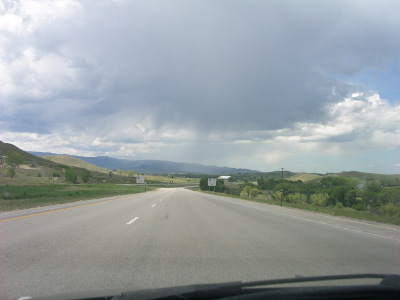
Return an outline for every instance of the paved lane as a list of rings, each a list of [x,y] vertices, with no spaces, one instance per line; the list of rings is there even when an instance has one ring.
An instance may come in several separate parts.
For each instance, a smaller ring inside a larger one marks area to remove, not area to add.
[[[143,194],[106,199],[102,202],[90,201],[68,209],[57,207],[57,211],[29,216],[22,212],[0,216],[0,298],[28,295],[34,296],[81,290],[94,290],[112,288],[148,288],[197,283],[205,283],[238,280],[254,280],[301,276],[375,272],[380,273],[400,273],[400,231],[398,226],[380,225],[312,213],[223,197],[204,194],[182,189],[163,189]],[[26,217],[10,220],[22,216]]]

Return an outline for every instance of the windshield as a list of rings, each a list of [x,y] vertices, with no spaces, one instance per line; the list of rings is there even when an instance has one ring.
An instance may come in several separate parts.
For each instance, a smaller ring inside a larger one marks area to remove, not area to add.
[[[183,285],[362,273],[397,274],[400,268],[400,3],[396,1],[248,1],[106,1],[5,1],[0,7],[0,299],[49,295],[79,291],[146,289]]]

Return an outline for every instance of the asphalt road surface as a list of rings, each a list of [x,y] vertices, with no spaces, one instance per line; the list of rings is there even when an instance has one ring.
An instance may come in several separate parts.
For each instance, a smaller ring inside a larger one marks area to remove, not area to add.
[[[205,194],[184,189],[163,189],[146,193],[116,197],[0,214],[0,298],[5,299],[23,296],[41,296],[67,292],[106,289],[142,289],[190,284],[256,280],[308,276],[363,273],[400,273],[400,227],[353,220],[219,196]]]

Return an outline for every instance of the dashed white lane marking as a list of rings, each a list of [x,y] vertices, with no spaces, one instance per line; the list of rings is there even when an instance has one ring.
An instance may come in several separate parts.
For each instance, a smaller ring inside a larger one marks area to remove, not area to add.
[[[155,204],[154,204],[150,207],[155,207],[157,205]]]
[[[128,222],[127,225],[129,225],[136,221],[138,218],[139,220],[139,217],[135,217],[135,218]]]

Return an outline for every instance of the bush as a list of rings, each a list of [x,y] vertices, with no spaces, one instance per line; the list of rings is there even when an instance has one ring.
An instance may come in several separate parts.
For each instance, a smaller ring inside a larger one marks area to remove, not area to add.
[[[383,211],[387,214],[393,217],[400,217],[400,205],[396,205],[390,202],[388,203],[382,207]]]
[[[354,209],[358,211],[362,211],[365,210],[365,206],[362,202],[358,201],[351,207]]]
[[[305,204],[307,199],[307,196],[304,194],[299,193],[296,193],[292,194],[288,194],[286,198],[288,202],[300,204]]]
[[[204,177],[200,179],[199,185],[200,189],[204,191],[204,190],[208,190],[208,178]]]
[[[276,201],[280,201],[282,196],[282,192],[278,191],[277,191],[272,194],[272,198]]]
[[[10,168],[9,170],[8,168],[7,175],[12,178],[16,175],[16,172],[14,168]]]
[[[336,209],[343,209],[344,207],[344,206],[341,202],[337,202],[335,206]]]
[[[259,190],[257,188],[253,188],[251,191],[251,195],[252,197],[256,197],[259,193]]]
[[[246,197],[250,197],[252,189],[252,187],[248,185],[244,187],[241,192],[240,195]]]
[[[311,199],[313,204],[319,206],[326,206],[328,202],[329,197],[328,194],[324,193],[317,193],[319,194],[315,194],[311,195]]]

